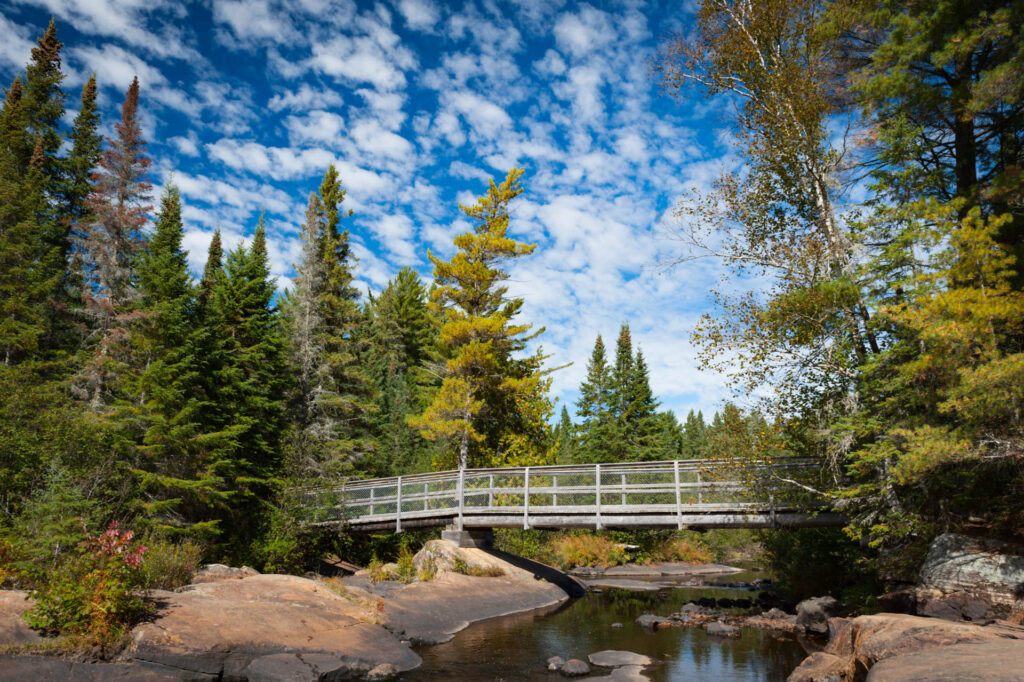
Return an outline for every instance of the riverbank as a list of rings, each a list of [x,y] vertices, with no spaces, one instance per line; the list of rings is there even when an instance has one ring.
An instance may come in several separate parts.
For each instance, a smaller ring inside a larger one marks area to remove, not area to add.
[[[430,548],[450,560],[460,558],[459,569],[489,573],[492,577],[463,576],[435,557],[436,573],[429,582],[402,583],[389,581],[373,584],[365,574],[339,580],[312,580],[295,576],[267,575],[219,570],[220,577],[199,576],[198,580],[180,591],[152,593],[156,610],[150,621],[135,627],[125,648],[110,659],[99,661],[96,652],[68,652],[40,637],[21,622],[21,613],[29,606],[24,593],[0,592],[0,642],[7,650],[0,657],[0,680],[46,680],[141,679],[154,681],[227,679],[257,682],[332,679],[336,678],[382,680],[419,667],[421,660],[412,646],[445,641],[472,622],[520,612],[555,608],[570,598],[562,589],[500,559],[435,540]]]

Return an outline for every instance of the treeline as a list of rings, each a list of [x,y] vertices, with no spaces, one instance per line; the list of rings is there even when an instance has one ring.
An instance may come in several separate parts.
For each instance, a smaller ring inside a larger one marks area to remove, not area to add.
[[[746,457],[762,451],[773,430],[758,409],[743,411],[729,402],[706,423],[702,413],[690,411],[685,421],[680,423],[672,411],[659,411],[660,404],[651,390],[649,371],[641,348],[634,350],[629,324],[623,324],[617,337],[613,361],[609,362],[602,336],[598,336],[586,368],[586,376],[580,387],[580,396],[576,404],[576,423],[571,418],[568,408],[563,406],[554,434],[556,444],[555,457],[558,463],[591,463]]]
[[[706,316],[693,334],[706,367],[724,370],[741,393],[770,388],[765,408],[796,453],[819,458],[818,500],[841,507],[852,519],[847,529],[865,566],[881,566],[883,575],[912,579],[930,539],[940,532],[960,529],[1017,539],[1024,524],[1024,392],[1024,77],[1024,5],[1016,1],[919,3],[868,0],[735,2],[731,0],[702,0],[692,32],[665,42],[656,67],[666,88],[683,97],[693,86],[706,96],[722,96],[737,104],[727,117],[735,129],[740,171],[722,176],[708,194],[693,193],[678,207],[686,258],[712,256],[724,263],[727,273],[716,314]],[[731,295],[752,280],[758,291]]]
[[[509,204],[522,192],[517,168],[463,212],[474,228],[455,239],[456,255],[447,261],[430,254],[435,278],[429,290],[412,269],[402,269],[379,295],[364,298],[356,287],[344,187],[334,167],[327,169],[318,190],[309,194],[301,230],[302,254],[293,288],[280,297],[268,266],[266,221],[261,214],[251,240],[228,249],[214,232],[201,277],[196,282],[187,267],[181,197],[170,178],[154,211],[147,148],[139,127],[141,98],[138,80],[128,88],[112,138],[101,140],[95,76],[87,81],[72,125],[66,125],[60,43],[52,21],[24,69],[7,89],[0,115],[0,378],[0,578],[42,579],[89,529],[119,520],[159,542],[186,538],[204,545],[208,558],[250,563],[273,570],[295,570],[323,537],[298,532],[300,517],[287,491],[352,476],[379,476],[458,466],[551,463],[555,444],[548,422],[553,408],[541,354],[524,355],[527,342],[539,333],[516,319],[523,301],[507,296],[501,263],[530,253],[534,247],[506,237]]]

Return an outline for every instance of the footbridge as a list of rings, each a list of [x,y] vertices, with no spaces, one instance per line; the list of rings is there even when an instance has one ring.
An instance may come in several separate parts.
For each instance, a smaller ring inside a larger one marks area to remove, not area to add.
[[[304,489],[300,494],[308,524],[319,526],[334,526],[356,532],[402,531],[407,529],[445,526],[456,531],[502,527],[549,529],[759,528],[841,526],[846,520],[819,500],[808,502],[807,492],[819,474],[819,466],[811,461],[789,458],[772,462],[742,463],[729,460],[697,460],[453,470],[370,480],[346,480],[341,485]]]

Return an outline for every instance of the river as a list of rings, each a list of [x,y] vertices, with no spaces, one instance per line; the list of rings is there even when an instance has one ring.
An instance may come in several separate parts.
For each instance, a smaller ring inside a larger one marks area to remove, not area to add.
[[[665,616],[700,596],[723,597],[753,596],[757,593],[715,586],[713,577],[706,577],[707,585],[696,587],[676,587],[657,592],[607,590],[574,600],[551,612],[517,614],[475,623],[446,643],[416,650],[423,659],[422,667],[400,678],[412,682],[431,680],[508,681],[565,680],[559,674],[546,671],[546,660],[553,656],[586,660],[588,655],[608,648],[642,653],[660,662],[644,672],[654,681],[705,681],[770,682],[783,681],[808,653],[794,635],[744,628],[739,639],[709,638],[703,629],[682,627],[649,632],[634,623],[635,617],[648,613]],[[750,580],[752,574],[730,575],[723,580]],[[622,623],[622,629],[613,628],[612,623]]]

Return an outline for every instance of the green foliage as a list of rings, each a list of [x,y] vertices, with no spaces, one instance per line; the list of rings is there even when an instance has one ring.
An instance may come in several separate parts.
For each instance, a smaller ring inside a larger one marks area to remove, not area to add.
[[[144,589],[172,590],[189,584],[200,568],[204,548],[193,540],[186,539],[175,541],[161,540],[150,542],[146,545],[146,551],[142,567],[142,575],[138,584]]]
[[[24,615],[30,626],[46,633],[64,635],[77,643],[106,646],[116,643],[150,610],[149,606],[136,592],[144,584],[143,559],[147,548],[134,542],[132,531],[123,531],[115,521],[99,536],[86,535],[86,539],[79,545],[77,555],[53,573],[45,586],[31,593],[36,604]]]
[[[769,569],[783,591],[796,599],[800,599],[828,594],[835,596],[851,607],[863,606],[867,595],[880,593],[882,587],[874,560],[865,554],[862,548],[839,529],[808,528],[762,531],[756,533],[764,550]]]

